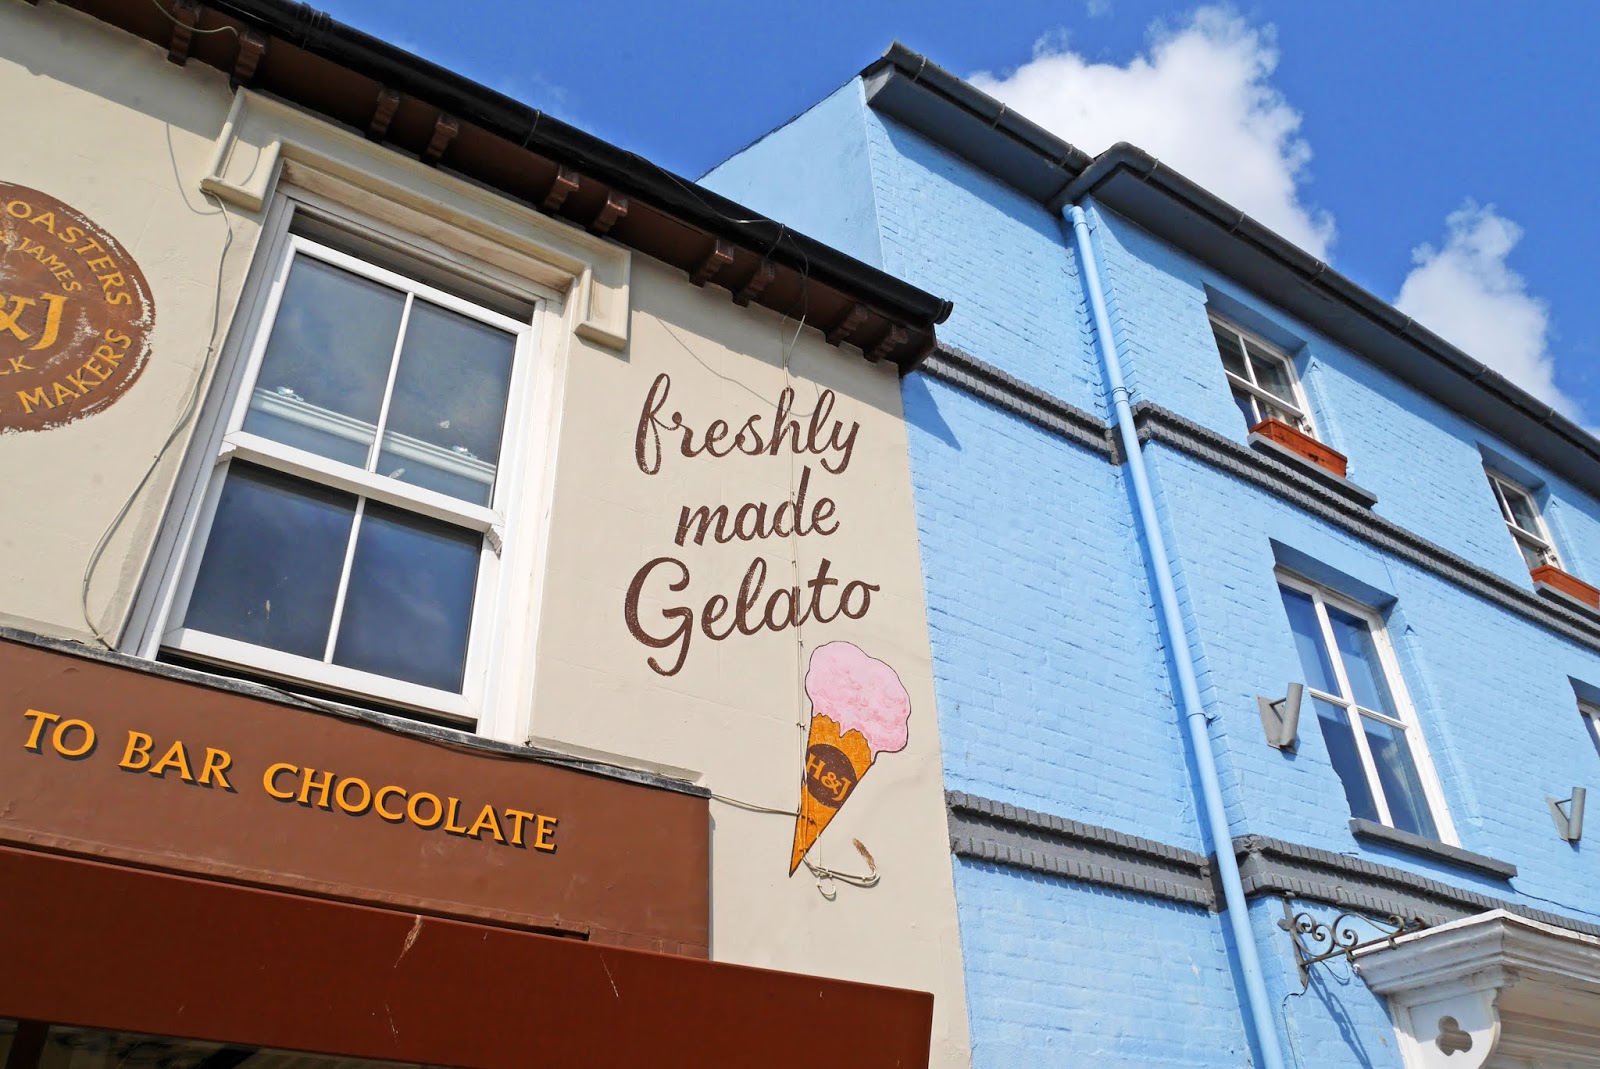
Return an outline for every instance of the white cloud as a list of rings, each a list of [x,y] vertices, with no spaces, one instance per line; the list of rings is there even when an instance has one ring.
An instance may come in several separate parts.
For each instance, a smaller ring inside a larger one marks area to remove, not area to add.
[[[1497,213],[1493,205],[1481,206],[1470,200],[1446,218],[1447,235],[1442,247],[1423,244],[1412,251],[1413,268],[1404,281],[1395,302],[1396,307],[1570,418],[1581,419],[1581,406],[1557,386],[1554,377],[1554,361],[1548,349],[1549,311],[1547,302],[1528,293],[1525,279],[1506,262],[1523,235],[1522,227]]]
[[[1109,15],[1112,10],[1112,0],[1086,0],[1086,12],[1089,18],[1100,18]]]
[[[1269,81],[1279,60],[1274,28],[1256,28],[1226,9],[1203,6],[1176,29],[1158,23],[1151,28],[1147,52],[1133,57],[1125,66],[1091,61],[1070,49],[1060,34],[1038,40],[1032,60],[1002,78],[986,72],[973,75],[972,83],[1085,151],[1097,153],[1122,140],[1138,145],[1319,258],[1325,258],[1336,234],[1332,216],[1303,202],[1299,185],[1307,179],[1311,148],[1299,134],[1301,116]]]

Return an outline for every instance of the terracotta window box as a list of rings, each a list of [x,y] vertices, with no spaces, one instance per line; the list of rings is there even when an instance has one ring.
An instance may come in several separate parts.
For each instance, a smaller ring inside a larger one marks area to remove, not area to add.
[[[1275,418],[1267,418],[1251,428],[1251,433],[1260,435],[1307,459],[1342,479],[1347,475],[1347,457],[1289,424]]]
[[[1600,589],[1582,581],[1552,565],[1545,565],[1530,571],[1533,581],[1576,599],[1594,608],[1600,608]]]

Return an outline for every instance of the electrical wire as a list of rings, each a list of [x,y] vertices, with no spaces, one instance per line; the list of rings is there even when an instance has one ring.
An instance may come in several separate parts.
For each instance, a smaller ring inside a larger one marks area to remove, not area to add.
[[[94,637],[107,649],[115,649],[115,643],[102,633],[92,617],[89,606],[90,588],[94,574],[110,542],[123,523],[171,447],[193,418],[206,376],[217,351],[222,312],[222,293],[225,264],[234,239],[233,225],[222,199],[202,190],[202,195],[216,205],[225,227],[226,235],[218,261],[213,297],[212,320],[203,362],[196,374],[179,416],[142,475],[98,541],[85,566],[80,589],[80,609],[85,623]]]
[[[234,33],[236,37],[241,37],[238,29],[230,24],[210,29],[200,29],[195,26],[183,22],[175,17],[165,8],[161,6],[159,0],[151,0],[152,5],[175,26],[187,29],[193,34],[207,35],[228,32]]]

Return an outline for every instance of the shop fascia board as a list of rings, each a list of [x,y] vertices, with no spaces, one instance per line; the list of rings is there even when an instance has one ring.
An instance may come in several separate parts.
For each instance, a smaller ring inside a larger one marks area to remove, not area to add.
[[[573,329],[580,337],[619,351],[628,345],[630,250],[516,204],[497,193],[409,159],[281,101],[242,88],[237,91],[199,188],[246,211],[260,212],[281,180],[375,216],[405,225],[396,215],[411,215],[409,231],[432,234],[435,221],[484,238],[487,246],[478,253],[491,260],[517,254],[518,262],[508,265],[523,276],[563,294],[574,304]]]
[[[1306,323],[1339,344],[1442,403],[1591,494],[1600,496],[1600,446],[1578,425],[1287,240],[1131,144],[1119,143],[1097,157],[1088,156],[915,52],[897,44],[862,73],[869,105],[1054,211],[1092,199]]]

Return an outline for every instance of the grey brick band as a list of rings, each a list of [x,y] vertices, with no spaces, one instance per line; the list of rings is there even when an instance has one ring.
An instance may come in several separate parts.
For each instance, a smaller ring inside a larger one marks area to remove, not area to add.
[[[947,797],[953,854],[1210,909],[1215,907],[1208,860],[1201,854],[1149,840],[959,792],[948,792]]]
[[[1134,408],[1141,439],[1166,445],[1262,488],[1392,554],[1424,568],[1482,598],[1591,649],[1600,650],[1600,621],[1484,569],[1327,489],[1283,463],[1149,402],[1142,402]]]
[[[1431,572],[1496,605],[1600,653],[1600,619],[1566,601],[1546,597],[1471,562],[1373,513],[1361,494],[1338,491],[1304,473],[1298,467],[1201,426],[1155,404],[1142,401],[1133,407],[1140,441],[1163,444],[1264,489],[1303,510]],[[962,390],[998,408],[1120,465],[1124,459],[1114,428],[1095,414],[1071,405],[960,350],[942,344],[921,365],[920,372]]]
[[[1216,911],[1222,908],[1209,857],[1186,849],[956,791],[947,792],[952,851],[957,856]],[[1600,937],[1600,925],[1473,891],[1365,859],[1257,835],[1236,837],[1233,844],[1247,898],[1286,896],[1379,915],[1416,916],[1433,925],[1499,908],[1525,918]]]
[[[920,372],[962,390],[1049,432],[1099,453],[1120,464],[1122,460],[1120,444],[1109,425],[1093,413],[1073,406],[958,349],[940,344],[919,367]]]
[[[1261,836],[1247,835],[1233,840],[1247,896],[1286,895],[1374,913],[1421,917],[1432,925],[1499,908],[1525,918],[1600,937],[1600,925],[1529,907],[1359,858]]]

